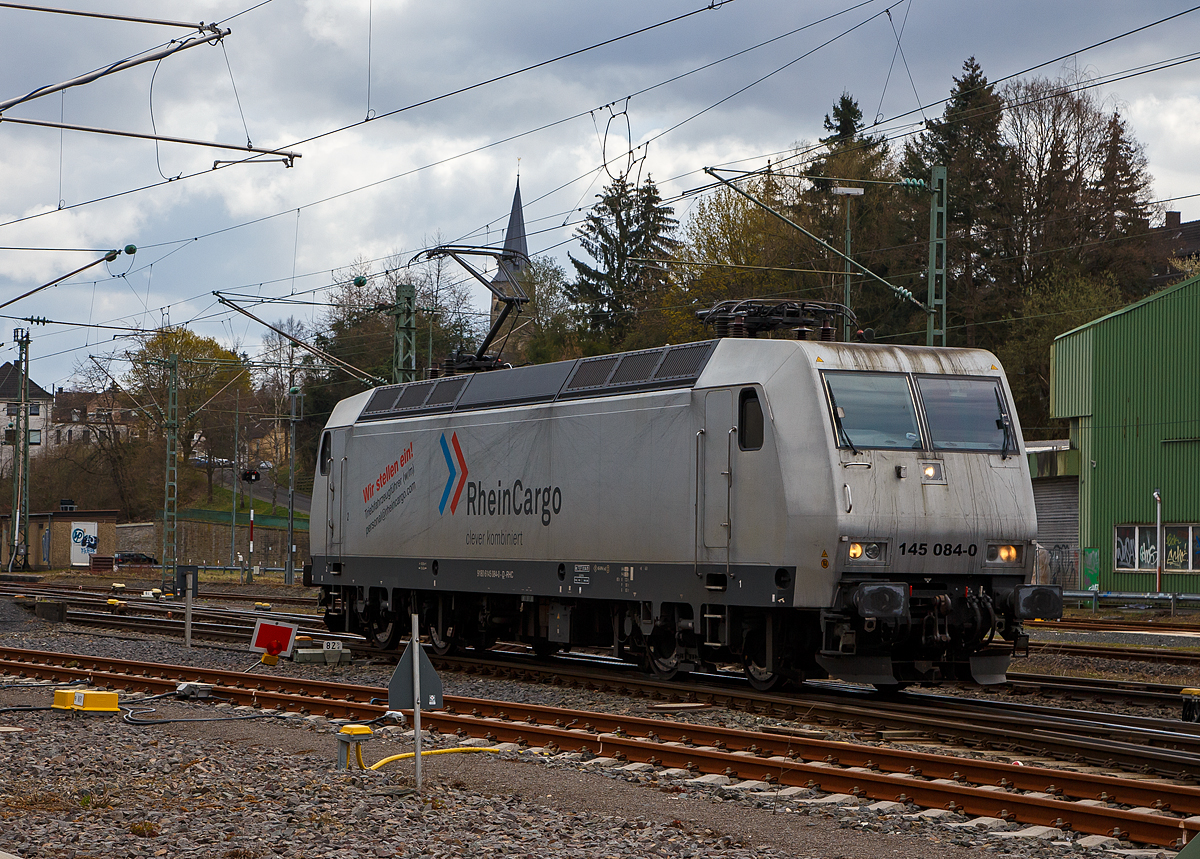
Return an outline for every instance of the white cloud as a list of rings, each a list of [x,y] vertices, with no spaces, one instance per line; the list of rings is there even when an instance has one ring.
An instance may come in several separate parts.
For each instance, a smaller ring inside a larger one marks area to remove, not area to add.
[[[162,61],[154,81],[154,119],[163,134],[229,143],[293,148],[303,153],[296,166],[246,165],[211,172],[216,150],[148,143],[67,133],[63,137],[60,193],[58,132],[0,125],[0,223],[50,209],[48,216],[0,228],[0,246],[83,247],[143,246],[127,279],[69,284],[19,306],[21,312],[87,321],[159,319],[160,307],[212,337],[252,331],[240,321],[232,328],[212,305],[211,290],[245,288],[271,294],[290,291],[293,269],[300,289],[328,282],[330,270],[397,250],[416,251],[428,238],[498,240],[505,225],[519,158],[532,250],[566,256],[572,210],[591,205],[607,177],[594,178],[602,153],[622,150],[625,130],[615,123],[602,147],[608,102],[627,109],[633,140],[645,141],[815,49],[815,53],[652,142],[643,169],[659,180],[667,197],[704,183],[700,167],[766,155],[822,133],[821,119],[844,89],[857,97],[865,115],[904,113],[918,104],[943,98],[966,56],[975,55],[993,80],[1176,11],[1164,0],[1135,4],[1017,0],[1005,5],[921,4],[892,10],[898,24],[907,13],[903,62],[892,65],[895,36],[882,12],[882,0],[663,87],[663,81],[845,8],[835,1],[741,0],[550,66],[304,144],[297,142],[363,120],[369,109],[382,114],[705,6],[704,0],[586,4],[541,0],[513,3],[306,0],[268,4],[230,21],[225,47],[197,47]],[[0,9],[7,49],[0,53],[1,98],[66,78],[149,48],[181,31]],[[1200,106],[1189,66],[1173,72],[1137,77],[1100,92],[1122,99],[1134,135],[1145,142],[1160,196],[1200,193],[1194,162]],[[151,64],[13,109],[9,114],[149,132]],[[1147,60],[1189,51],[1187,18],[1080,56],[1079,63],[1109,75]],[[81,264],[78,254],[0,251],[0,294],[15,295]],[[34,348],[47,378],[65,378],[77,354],[43,357],[108,335],[38,329],[48,348]],[[166,175],[200,171],[202,176],[67,211],[53,212],[61,196],[69,205],[161,182],[159,164]],[[197,0],[186,15],[219,21],[250,6],[231,0]],[[105,10],[151,17],[165,13],[155,0],[119,0]],[[584,116],[426,169],[417,169],[582,112]],[[353,189],[413,170],[418,171],[358,192]],[[1200,208],[1184,200],[1185,218],[1200,217]]]

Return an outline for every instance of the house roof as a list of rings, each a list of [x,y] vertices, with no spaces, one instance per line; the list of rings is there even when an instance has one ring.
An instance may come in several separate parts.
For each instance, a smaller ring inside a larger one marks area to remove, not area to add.
[[[1188,222],[1180,222],[1178,212],[1167,212],[1167,224],[1156,231],[1161,237],[1165,258],[1186,259],[1200,255],[1200,220]],[[1153,290],[1177,281],[1183,275],[1164,261],[1163,265],[1155,270],[1150,279],[1150,285]]]
[[[5,362],[0,368],[0,400],[7,401],[20,401],[20,388],[21,374],[19,369],[11,362]],[[52,401],[54,397],[29,378],[28,383],[28,397],[30,401]]]
[[[1200,283],[1200,274],[1172,286],[1163,289],[1136,302],[1063,333],[1055,337],[1055,341],[1071,336],[1079,332],[1102,324],[1109,320],[1137,310],[1142,307],[1177,292],[1195,287]]]

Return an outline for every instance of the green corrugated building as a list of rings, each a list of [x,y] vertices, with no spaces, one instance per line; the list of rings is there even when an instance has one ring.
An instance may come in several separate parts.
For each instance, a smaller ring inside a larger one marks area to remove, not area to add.
[[[1195,277],[1058,337],[1052,347],[1051,416],[1070,420],[1071,450],[1078,450],[1079,496],[1079,544],[1084,557],[1081,586],[1088,587],[1089,577],[1097,577],[1100,591],[1155,592],[1159,552],[1154,491],[1162,492],[1164,593],[1200,593],[1200,277]]]

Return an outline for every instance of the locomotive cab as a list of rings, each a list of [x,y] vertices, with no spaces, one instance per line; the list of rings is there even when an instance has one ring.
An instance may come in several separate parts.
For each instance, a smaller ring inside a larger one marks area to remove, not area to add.
[[[1030,583],[1035,561],[1036,520],[1020,429],[1010,406],[1011,396],[997,362],[987,353],[961,351],[957,354],[915,349],[868,366],[819,371],[826,404],[827,429],[836,444],[839,545],[837,594],[821,618],[822,644],[816,661],[832,675],[882,686],[950,680],[1001,683],[1014,650],[1028,644],[1021,622],[1032,618],[1062,616],[1061,588]]]

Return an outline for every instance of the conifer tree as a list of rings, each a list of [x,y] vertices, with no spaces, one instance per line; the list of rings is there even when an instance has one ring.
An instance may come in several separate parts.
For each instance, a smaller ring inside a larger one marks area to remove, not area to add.
[[[656,185],[649,176],[639,187],[630,183],[626,174],[621,174],[605,189],[577,232],[580,243],[594,263],[590,264],[570,256],[577,278],[567,288],[568,297],[576,304],[588,332],[593,338],[592,347],[599,350],[618,347],[623,343],[634,325],[638,311],[652,304],[655,293],[666,285],[669,275],[665,265],[650,260],[665,260],[673,255],[678,244],[674,236],[677,225],[673,208],[664,205]]]
[[[942,118],[926,121],[926,131],[906,146],[904,175],[919,177],[928,176],[932,165],[945,165],[952,184],[948,200],[948,231],[947,288],[949,324],[953,329],[961,326],[962,334],[950,337],[951,345],[992,346],[1003,333],[985,323],[1002,315],[1006,300],[1012,297],[1006,288],[1012,281],[1007,244],[1012,198],[1012,157],[1001,133],[1005,103],[973,57],[964,62],[962,75],[956,78]]]

